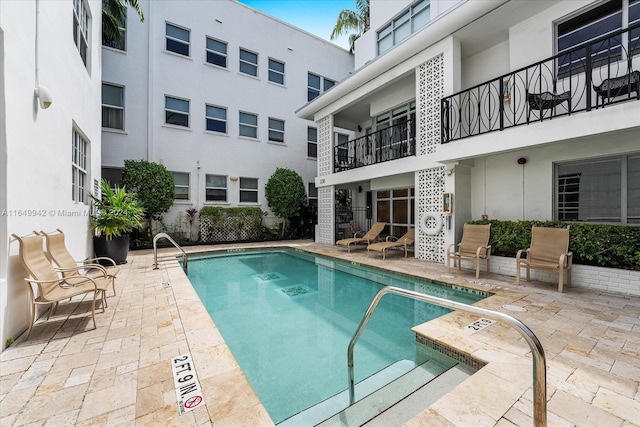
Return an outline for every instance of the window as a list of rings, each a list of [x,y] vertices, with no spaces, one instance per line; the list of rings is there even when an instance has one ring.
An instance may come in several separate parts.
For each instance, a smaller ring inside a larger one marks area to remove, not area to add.
[[[317,158],[317,128],[309,127],[308,126],[308,130],[307,135],[308,133],[307,141],[308,139],[307,145],[308,157],[315,158]]]
[[[167,96],[165,96],[165,123],[178,126],[189,127],[189,101]]]
[[[620,224],[640,224],[640,153],[628,155],[581,161],[559,163],[555,165],[556,199],[555,213],[556,219],[562,221],[604,222]]]
[[[190,31],[186,29],[167,23],[166,24],[166,50],[172,52],[182,55],[186,56],[190,56]]]
[[[640,20],[640,0],[612,0],[604,3],[562,23],[558,24],[557,31],[557,53],[561,54],[570,50],[579,45],[629,26]],[[592,66],[615,60],[622,59],[623,46],[622,45],[623,37],[618,37],[614,39],[592,47]],[[561,56],[558,61],[558,68],[559,74],[567,73],[574,70],[580,71],[585,67],[586,47],[565,56]],[[629,42],[630,51],[635,46],[640,35],[640,30],[635,30],[630,33]],[[622,12],[628,9],[628,13]]]
[[[268,77],[269,81],[282,85],[284,85],[285,69],[285,64],[282,62],[273,59],[269,59],[268,64]]]
[[[416,32],[427,25],[430,20],[430,4],[429,0],[420,0],[405,10],[397,17],[390,22],[377,33],[378,56],[382,54],[405,39],[410,35]]]
[[[103,30],[102,38],[102,42],[103,46],[104,46],[123,51],[126,51],[126,32],[127,10],[123,9],[120,21],[118,24],[119,34],[117,37],[113,38],[109,37]],[[105,6],[106,2],[103,2],[103,9]],[[103,21],[103,27],[104,25],[104,19]]]
[[[392,190],[376,191],[376,207],[377,221],[383,221],[389,223],[389,229],[390,234],[396,237],[402,237],[414,223],[415,195],[415,188],[398,188]]]
[[[258,54],[248,51],[244,49],[240,49],[239,71],[245,74],[257,77],[258,73]]]
[[[180,172],[172,172],[174,182],[175,194],[174,199],[179,200],[189,200],[189,174]]]
[[[86,192],[87,178],[87,165],[89,164],[87,160],[88,152],[88,141],[83,137],[79,131],[74,128],[72,131],[72,160],[71,164],[72,168],[72,199],[74,202],[87,204],[88,200]]]
[[[124,87],[105,83],[102,83],[102,127],[106,128],[124,130]]]
[[[269,141],[284,143],[285,126],[285,122],[279,119],[269,118],[268,122],[269,124],[268,134],[269,136]]]
[[[227,177],[220,175],[212,175],[206,174],[206,184],[205,188],[206,194],[206,201],[225,202],[227,201]]]
[[[208,37],[207,36],[206,43],[206,48],[207,54],[206,61],[211,64],[226,68],[227,66],[227,43]]]
[[[239,135],[245,137],[253,138],[257,138],[257,130],[258,116],[250,113],[240,112],[239,115]]]
[[[227,133],[227,112],[226,108],[213,106],[211,105],[206,105],[206,130],[216,132],[223,133]]]
[[[325,92],[336,84],[336,82],[332,80],[326,78],[312,73],[308,73],[308,101],[312,100],[319,96],[321,92]]]
[[[89,43],[88,45],[89,21],[88,7],[84,0],[74,0],[73,3],[74,7],[73,22],[73,32],[74,42],[78,50],[84,65],[87,67]]]
[[[240,177],[240,203],[258,203],[258,178],[248,178]]]
[[[308,182],[308,204],[315,213],[317,213],[318,207],[318,191],[314,183],[310,182],[309,184]]]

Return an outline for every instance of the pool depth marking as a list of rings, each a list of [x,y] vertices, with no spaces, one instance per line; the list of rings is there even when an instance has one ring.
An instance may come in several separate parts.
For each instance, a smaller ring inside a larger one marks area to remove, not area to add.
[[[204,403],[203,394],[195,371],[195,367],[190,352],[176,357],[171,359],[171,363],[179,413],[180,415],[189,412]]]

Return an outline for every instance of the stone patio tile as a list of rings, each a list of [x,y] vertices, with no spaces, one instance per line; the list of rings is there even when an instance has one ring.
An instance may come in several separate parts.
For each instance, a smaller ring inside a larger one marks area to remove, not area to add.
[[[173,380],[173,377],[170,360],[168,358],[167,360],[153,365],[139,368],[138,373],[138,388],[146,388],[156,382],[160,382],[169,380]]]
[[[121,365],[136,362],[139,358],[140,353],[139,349],[134,347],[135,348],[125,348],[120,351],[116,353],[111,353],[101,354],[97,360],[97,364],[101,369],[112,368],[116,368]]]
[[[63,386],[65,388],[72,387],[77,385],[89,383],[91,379],[94,372],[95,366],[93,365],[84,367],[78,368],[73,369],[65,382]]]
[[[426,426],[433,427],[455,427],[455,425],[439,414],[434,410],[430,408],[422,412],[412,419],[403,424],[404,427],[422,427]]]
[[[64,385],[68,378],[71,372],[71,369],[67,369],[69,370],[60,371],[53,373],[49,372],[44,378],[37,389],[36,394],[39,395],[45,394],[60,390],[64,388]]]
[[[83,403],[83,399],[87,388],[86,384],[59,390],[45,394],[39,394],[34,396],[26,403],[17,420],[16,425],[25,425],[37,421],[44,421],[49,418],[78,410]]]
[[[34,362],[29,368],[22,376],[18,382],[13,389],[16,390],[24,388],[28,388],[36,386],[39,386],[46,376],[56,359],[49,359],[47,360]]]
[[[126,427],[134,425],[135,421],[135,404],[133,404],[111,412],[107,416],[106,421],[104,425],[110,427]]]
[[[76,425],[76,421],[79,413],[79,409],[77,409],[72,411],[60,414],[46,419],[45,424],[44,422],[44,427],[52,427],[69,426]]]
[[[84,397],[84,401],[77,421],[83,421],[91,419],[130,405],[136,402],[136,385],[134,381],[128,383],[118,384],[111,387],[88,393]]]
[[[248,426],[262,426],[266,427],[275,425],[262,405],[255,405],[255,406],[248,408],[241,413],[237,413],[224,419],[217,420],[212,422],[211,426],[241,426],[239,425]]]
[[[68,371],[74,368],[91,365],[95,365],[99,357],[100,351],[96,350],[88,352],[83,352],[79,349],[78,352],[70,354],[62,355],[57,359],[51,368],[51,373],[54,373],[62,371]]]
[[[621,395],[605,388],[601,386],[593,401],[593,406],[601,408],[623,419],[628,420],[637,424],[640,424],[640,402]]]
[[[90,393],[109,388],[115,385],[116,373],[117,368],[112,367],[104,369],[98,365],[92,376],[87,392]]]
[[[237,370],[232,372],[223,373],[214,377],[204,379],[199,377],[202,390],[211,420],[222,420],[234,414],[240,414],[254,406],[260,404],[259,400],[253,392],[249,383],[244,375],[241,371]]]
[[[7,416],[20,413],[24,408],[27,403],[34,395],[37,387],[31,387],[31,388],[12,391],[5,394],[0,404],[1,409],[0,414],[3,420]]]
[[[195,365],[198,373],[198,377],[201,382],[208,378],[218,376],[225,373],[235,371],[239,371],[239,367],[232,354],[226,345],[221,345],[223,344],[191,352],[193,359]],[[211,360],[215,360],[215,363],[210,363]]]
[[[163,387],[161,383],[154,382],[153,384],[143,388],[139,388],[137,391],[136,402],[136,418],[138,418],[163,408],[165,406],[163,396]]]
[[[437,401],[430,407],[434,412],[447,420],[456,426],[462,427],[475,426],[491,426],[495,425],[498,419],[491,417],[475,406],[469,405],[466,399],[460,397],[452,393],[449,393]]]
[[[578,426],[605,426],[609,427],[622,426],[623,420],[612,414],[587,403],[581,399],[563,391],[558,390],[548,403],[548,409],[556,414]]]
[[[1,362],[0,363],[0,372],[3,376],[12,374],[20,372],[26,372],[36,359],[37,355],[30,355]]]
[[[580,366],[567,380],[567,382],[589,391],[595,395],[601,386],[607,389],[629,398],[634,399],[638,389],[640,378],[629,378],[607,373],[599,369],[588,366]]]

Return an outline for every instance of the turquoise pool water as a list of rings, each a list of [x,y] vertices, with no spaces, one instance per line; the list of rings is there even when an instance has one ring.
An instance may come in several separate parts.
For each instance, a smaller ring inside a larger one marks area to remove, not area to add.
[[[484,296],[344,262],[317,256],[296,250],[273,250],[258,252],[245,252],[190,258],[188,276],[240,366],[275,423],[279,422],[348,388],[347,346],[376,292],[388,284],[466,303],[476,302]],[[354,357],[356,383],[399,361],[411,361],[417,365],[423,363],[427,356],[416,349],[415,336],[409,328],[447,313],[446,309],[394,295],[385,295],[355,348]]]

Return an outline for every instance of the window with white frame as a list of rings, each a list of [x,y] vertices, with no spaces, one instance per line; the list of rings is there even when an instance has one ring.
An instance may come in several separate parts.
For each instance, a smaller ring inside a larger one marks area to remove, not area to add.
[[[102,127],[112,129],[124,130],[124,88],[125,87],[106,83],[102,83]]]
[[[169,96],[165,96],[165,123],[171,125],[189,127],[189,123],[190,101]]]
[[[258,135],[258,116],[250,113],[239,111],[239,136],[257,139]]]
[[[557,25],[557,32],[556,48],[558,55],[566,52],[584,43],[594,40],[618,30],[626,28],[640,22],[640,0],[614,0],[602,3],[584,12]],[[626,59],[622,52],[632,53],[639,45],[640,29],[634,29],[628,38],[628,46],[623,46],[619,43],[624,40],[626,36],[612,40],[613,45],[607,41],[605,45],[595,47],[591,54],[592,67],[595,65],[617,59]],[[585,66],[586,48],[582,48],[565,56],[561,56],[558,61],[558,73],[561,74],[576,70],[580,71]]]
[[[128,10],[124,9],[122,14],[118,23],[118,28],[119,32],[118,36],[114,38],[109,36],[103,31],[102,38],[102,45],[111,48],[123,51],[126,51],[126,33],[127,11]],[[104,19],[103,21],[103,28],[104,26]]]
[[[269,58],[268,63],[268,80],[277,84],[284,85],[285,81],[285,65],[283,62],[273,59]]]
[[[312,127],[308,127],[307,136],[308,134],[307,141],[307,156],[313,158],[317,158],[317,128]]]
[[[586,160],[556,163],[554,168],[555,176],[555,219],[562,221],[572,221],[610,223],[626,225],[631,224],[640,224],[640,152],[631,154]]]
[[[190,184],[190,178],[189,173],[177,172],[172,172],[174,183],[175,194],[174,199],[179,200],[189,200]]]
[[[88,6],[85,0],[74,0],[73,3],[74,8],[73,19],[73,32],[74,42],[78,50],[82,60],[86,67],[88,65],[90,22],[90,18],[88,10]]]
[[[221,175],[213,175],[207,174],[206,177],[205,189],[206,195],[206,201],[217,202],[227,202],[227,176]]]
[[[77,129],[73,128],[72,133],[72,160],[71,164],[72,174],[72,199],[74,202],[87,204],[88,200],[86,189],[88,178],[88,167],[89,163],[87,158],[88,156],[89,143]]]
[[[397,44],[404,40],[410,35],[424,27],[430,22],[430,0],[419,0],[406,9],[402,11],[399,15],[377,32],[377,39],[378,55],[382,54]]]
[[[322,76],[308,72],[308,102],[318,97],[322,93],[328,90],[336,84],[336,82],[332,80]]]
[[[165,47],[167,51],[186,56],[190,56],[190,30],[168,23],[166,23],[166,43]]]
[[[206,130],[209,131],[223,133],[227,134],[227,109],[225,108],[206,104]]]
[[[206,41],[206,59],[207,63],[222,67],[227,68],[227,43],[207,36]]]
[[[244,49],[240,48],[239,69],[240,72],[249,75],[257,77],[258,73],[258,54]]]
[[[240,188],[239,199],[241,203],[258,203],[258,178],[252,178],[240,177]]]
[[[285,135],[285,121],[273,118],[268,118],[268,135],[269,141],[278,142],[283,143]]]

